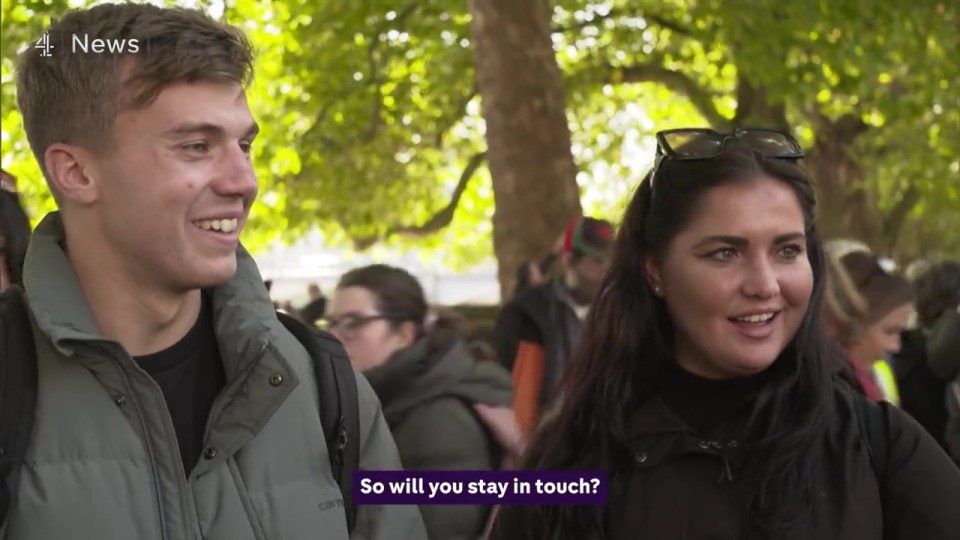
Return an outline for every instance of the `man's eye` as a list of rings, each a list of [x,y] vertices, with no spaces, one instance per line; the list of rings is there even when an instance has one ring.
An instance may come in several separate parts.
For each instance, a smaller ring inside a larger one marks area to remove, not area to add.
[[[183,146],[182,148],[190,152],[200,154],[205,154],[209,151],[209,147],[207,143],[203,142],[199,142],[197,143],[193,143]]]
[[[252,150],[252,141],[241,141],[240,143],[240,147],[242,151],[246,154],[250,154]]]

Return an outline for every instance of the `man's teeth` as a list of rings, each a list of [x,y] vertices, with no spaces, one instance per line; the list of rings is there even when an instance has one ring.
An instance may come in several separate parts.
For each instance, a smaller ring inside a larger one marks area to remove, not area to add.
[[[199,227],[206,230],[211,230],[220,231],[226,233],[230,233],[236,230],[238,226],[238,219],[234,218],[233,219],[205,220],[196,222]]]
[[[760,314],[743,317],[738,317],[734,320],[741,322],[755,323],[759,323],[766,322],[770,320],[774,317],[775,313],[767,313],[763,314]]]

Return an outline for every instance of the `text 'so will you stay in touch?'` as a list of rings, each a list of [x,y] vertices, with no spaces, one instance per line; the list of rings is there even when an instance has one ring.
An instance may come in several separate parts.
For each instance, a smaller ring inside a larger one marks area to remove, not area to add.
[[[594,471],[358,471],[353,473],[353,490],[355,502],[360,505],[416,504],[422,505],[604,505],[607,501],[606,473]]]

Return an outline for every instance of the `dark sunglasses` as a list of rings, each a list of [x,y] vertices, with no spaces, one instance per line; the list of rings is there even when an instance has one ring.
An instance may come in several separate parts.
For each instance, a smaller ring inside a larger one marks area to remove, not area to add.
[[[690,161],[716,158],[722,154],[728,141],[735,139],[745,144],[756,152],[767,157],[792,160],[804,158],[804,152],[794,137],[788,133],[773,129],[739,128],[730,133],[721,133],[711,129],[695,128],[686,128],[661,131],[656,134],[657,144],[656,158],[650,179],[652,189],[655,184],[655,180],[661,164],[667,158],[676,161]]]

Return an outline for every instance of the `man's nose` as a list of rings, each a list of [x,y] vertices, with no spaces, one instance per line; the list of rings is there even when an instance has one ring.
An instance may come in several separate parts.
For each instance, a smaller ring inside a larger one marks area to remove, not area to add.
[[[219,195],[239,197],[250,203],[255,199],[258,189],[258,184],[252,163],[249,154],[238,145],[230,148],[224,154],[221,171],[213,185],[214,189]]]

